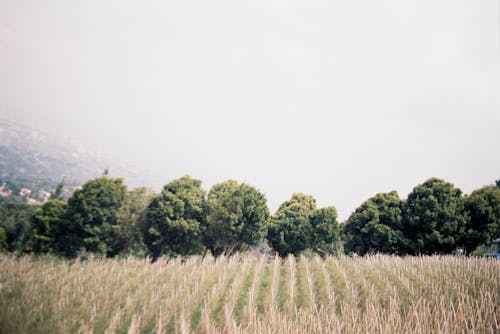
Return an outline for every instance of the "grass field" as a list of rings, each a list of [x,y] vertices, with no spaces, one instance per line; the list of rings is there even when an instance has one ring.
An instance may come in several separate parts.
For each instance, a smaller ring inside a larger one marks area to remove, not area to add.
[[[359,258],[305,258],[269,259],[247,255],[226,258],[192,258],[186,261],[176,260],[151,262],[131,258],[124,260],[95,260],[57,264],[26,258],[18,260],[8,257],[0,257],[0,333],[220,333],[453,333],[500,333],[499,297],[500,261],[477,258],[453,257],[411,257],[405,258],[382,256]]]

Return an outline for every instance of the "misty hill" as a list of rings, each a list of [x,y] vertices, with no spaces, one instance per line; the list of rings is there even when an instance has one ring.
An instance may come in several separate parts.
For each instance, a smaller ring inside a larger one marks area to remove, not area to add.
[[[54,185],[64,177],[69,185],[78,185],[89,179],[102,175],[104,170],[109,169],[111,175],[125,178],[126,183],[130,186],[149,185],[153,184],[143,173],[139,172],[140,168],[113,160],[76,142],[50,134],[38,129],[34,129],[7,119],[0,119],[0,179],[3,183],[7,180],[20,180],[24,183],[45,181],[45,188]]]

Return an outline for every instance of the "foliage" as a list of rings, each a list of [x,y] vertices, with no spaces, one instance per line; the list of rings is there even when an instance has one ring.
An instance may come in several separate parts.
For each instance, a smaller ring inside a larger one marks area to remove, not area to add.
[[[382,193],[378,194],[364,202],[349,218],[344,227],[345,239],[345,251],[348,253],[355,253],[359,255],[363,255],[369,253],[401,254],[405,252],[407,242],[403,233],[403,227],[401,203],[398,193],[395,191],[388,193]]]
[[[432,178],[415,187],[408,197],[405,207],[405,234],[410,239],[411,245],[411,252],[415,254],[436,254],[451,253],[458,245],[459,240],[464,232],[466,221],[466,214],[464,210],[464,202],[461,196],[461,190],[456,188],[452,184],[440,179]]]
[[[226,254],[230,254],[248,249],[250,245],[255,245],[260,239],[264,238],[267,231],[267,226],[269,218],[269,212],[265,196],[258,190],[244,183],[239,183],[233,180],[230,180],[214,185],[208,194],[205,239],[206,244],[213,254],[218,255],[222,253]]]
[[[268,240],[272,248],[278,252],[281,256],[285,256],[289,254],[297,255],[302,251],[310,247],[313,235],[313,230],[310,219],[312,214],[316,209],[316,201],[312,196],[296,193],[291,199],[283,203],[279,208],[272,219],[268,231]]]
[[[328,207],[314,210],[310,219],[313,235],[311,241],[311,247],[313,251],[322,255],[331,254],[339,255],[341,250],[340,245],[341,241],[340,236],[340,228],[337,219],[337,212],[335,207]]]
[[[6,235],[7,250],[10,252],[16,252],[21,253],[30,251],[31,247],[29,241],[31,238],[32,229],[31,222],[31,217],[36,207],[23,203],[11,203],[7,202],[0,205],[0,228],[3,228]]]
[[[0,252],[6,251],[7,249],[7,236],[4,228],[2,227],[0,227]]]
[[[64,176],[63,179],[57,184],[53,193],[51,193],[51,197],[52,199],[63,200],[63,192],[66,179]]]
[[[497,186],[486,186],[472,192],[465,200],[465,205],[468,215],[468,219],[461,243],[464,247],[468,254],[481,244],[489,244],[494,240],[500,238],[500,188]]]
[[[32,250],[36,253],[53,253],[57,250],[56,237],[64,232],[63,228],[64,220],[66,213],[66,205],[63,201],[56,199],[51,199],[35,210],[32,219],[32,227],[31,244]]]
[[[309,211],[313,211],[317,209],[317,205],[316,200],[313,196],[300,193],[294,193],[291,198],[291,199],[282,203],[278,209],[278,211],[284,209],[288,207],[291,207],[296,204],[302,206],[307,210]]]
[[[167,184],[163,189],[161,193],[152,200],[147,209],[144,223],[141,229],[143,234],[144,241],[152,256],[156,258],[163,255],[185,255],[198,254],[203,251],[202,235],[204,228],[204,214],[205,192],[201,187],[201,181],[186,175]]]
[[[116,179],[103,176],[102,177],[91,180],[84,184],[80,190],[76,190],[72,197],[68,200],[68,214],[63,229],[64,233],[60,237],[58,241],[60,247],[63,253],[68,256],[75,256],[78,251],[82,250],[107,256],[113,256],[121,252],[120,244],[117,240],[117,232],[118,228],[117,214],[119,209],[125,201],[127,194],[126,186],[121,178]]]
[[[0,203],[5,202],[12,202],[17,203],[26,201],[25,197],[21,196],[20,192],[22,188],[27,188],[31,190],[30,198],[37,200],[44,200],[40,195],[40,191],[52,189],[56,186],[56,182],[50,179],[46,178],[36,178],[29,176],[18,177],[7,175],[3,177],[0,176],[0,186],[4,185],[4,191],[12,191],[11,195],[7,197],[0,196]]]
[[[117,212],[117,237],[120,244],[121,253],[126,254],[131,254],[137,256],[145,256],[147,251],[142,238],[142,234],[140,229],[144,222],[146,210],[154,195],[153,191],[144,187],[131,190],[128,194],[123,204]]]
[[[302,194],[295,194],[280,206],[274,216],[270,219],[265,196],[260,191],[250,185],[232,180],[219,183],[212,187],[207,198],[199,180],[186,176],[171,182],[156,196],[144,187],[127,192],[122,179],[113,179],[106,175],[88,182],[70,198],[66,206],[60,199],[65,179],[58,184],[51,200],[39,207],[24,203],[6,202],[0,203],[0,227],[5,235],[0,241],[0,249],[18,253],[54,254],[59,256],[87,258],[94,256],[125,256],[129,254],[142,257],[148,255],[155,257],[200,254],[206,248],[216,255],[244,251],[267,240],[269,245],[282,256],[304,254],[337,255],[342,251],[361,255],[373,253],[404,254],[448,254],[463,249],[469,255],[477,246],[488,244],[500,238],[500,182],[476,190],[463,198],[461,191],[448,182],[433,178],[414,188],[405,201],[401,201],[396,192],[377,194],[360,205],[344,224],[338,225],[335,207],[317,209],[315,198]],[[3,189],[12,189],[22,184],[2,182]]]

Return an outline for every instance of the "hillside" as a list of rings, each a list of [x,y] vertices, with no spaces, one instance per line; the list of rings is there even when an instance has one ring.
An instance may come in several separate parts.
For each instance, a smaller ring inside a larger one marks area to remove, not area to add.
[[[144,177],[144,173],[138,172],[138,168],[119,162],[69,139],[61,138],[38,129],[34,129],[7,119],[0,119],[0,187],[5,183],[5,190],[13,189],[13,195],[17,194],[20,188],[26,187],[37,191],[41,190],[52,191],[58,182],[64,177],[68,186],[74,188],[89,179],[101,175],[105,170],[109,170],[111,175],[115,176],[124,177],[129,186],[152,185],[151,181]]]

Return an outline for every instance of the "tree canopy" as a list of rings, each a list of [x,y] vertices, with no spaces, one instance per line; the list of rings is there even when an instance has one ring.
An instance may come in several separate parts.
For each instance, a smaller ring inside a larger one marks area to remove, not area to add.
[[[7,236],[4,228],[2,227],[0,227],[0,251],[6,251],[8,246],[7,241]]]
[[[472,192],[465,200],[465,207],[468,214],[466,227],[461,242],[468,254],[481,244],[489,243],[496,239],[500,238],[500,184],[496,186],[486,186]]]
[[[337,220],[337,211],[335,207],[319,208],[313,212],[310,219],[312,231],[311,248],[314,252],[324,255],[330,254],[339,255],[341,250],[340,243],[341,243],[340,230],[339,224]]]
[[[464,201],[460,194],[462,194],[460,189],[455,188],[453,184],[437,178],[431,178],[420,185],[416,186],[408,196],[405,207],[405,233],[411,241],[411,252],[415,254],[440,254],[452,252],[457,246],[466,225],[466,215],[464,209]]]
[[[122,179],[104,176],[88,181],[70,197],[67,204],[60,199],[64,180],[58,186],[53,198],[39,206],[26,203],[0,202],[0,250],[7,252],[44,254],[49,253],[70,257],[85,257],[90,253],[109,257],[126,255],[162,257],[194,255],[209,250],[215,255],[246,251],[267,243],[283,257],[289,254],[298,255],[305,251],[322,255],[345,253],[368,254],[372,253],[407,254],[446,254],[463,249],[468,255],[481,245],[492,246],[500,240],[500,181],[476,190],[466,197],[452,184],[440,179],[432,178],[415,187],[405,200],[401,200],[397,192],[379,193],[365,201],[353,212],[345,223],[338,224],[336,207],[318,208],[313,196],[297,193],[280,205],[274,216],[270,217],[266,199],[262,192],[248,184],[230,180],[215,184],[207,195],[201,186],[201,181],[186,175],[165,185],[159,195],[145,188],[139,188],[128,191]]]
[[[32,231],[32,225],[31,218],[36,207],[23,203],[11,203],[7,202],[2,204],[0,207],[0,228],[4,229],[5,236],[4,245],[9,252],[20,252],[30,251],[31,249],[30,243]]]
[[[270,244],[281,256],[285,256],[289,254],[297,255],[304,250],[310,248],[311,244],[313,231],[310,219],[312,214],[316,209],[316,201],[312,196],[299,193],[294,193],[292,198],[281,205],[275,214],[271,221],[268,232],[268,240]]]
[[[146,246],[144,245],[141,227],[144,223],[147,208],[150,202],[154,197],[154,192],[150,189],[144,187],[140,187],[129,191],[124,202],[117,212],[117,230],[116,232],[121,251],[123,254],[132,254],[138,256],[143,256],[147,254]]]
[[[245,250],[265,237],[267,232],[267,226],[269,219],[269,211],[265,196],[258,190],[250,185],[232,180],[229,180],[213,186],[208,195],[207,202],[205,241],[208,248],[216,255],[223,253],[228,254]]]
[[[156,258],[163,255],[187,255],[198,254],[203,251],[203,245],[205,192],[201,187],[201,181],[186,175],[167,184],[159,195],[153,198],[146,211],[145,220],[142,229],[145,243],[152,255]]]
[[[32,250],[37,253],[55,253],[57,248],[57,236],[64,233],[63,226],[67,208],[65,203],[63,201],[56,199],[51,199],[35,210],[33,214],[32,223],[33,232],[32,233]]]
[[[112,178],[103,176],[86,182],[82,187],[82,189],[76,190],[72,197],[68,201],[67,219],[64,227],[65,231],[60,237],[59,242],[63,252],[67,255],[72,256],[76,255],[78,251],[83,251],[95,253],[108,256],[112,256],[120,253],[121,249],[116,235],[117,225],[117,212],[125,200],[127,195],[127,190],[121,178]]]
[[[393,191],[389,193],[382,193],[378,194],[364,202],[349,218],[344,227],[345,239],[345,251],[349,253],[352,252],[361,255],[369,253],[381,253],[400,254],[405,252],[407,242],[403,233],[403,217],[401,207],[401,201],[397,192]]]

